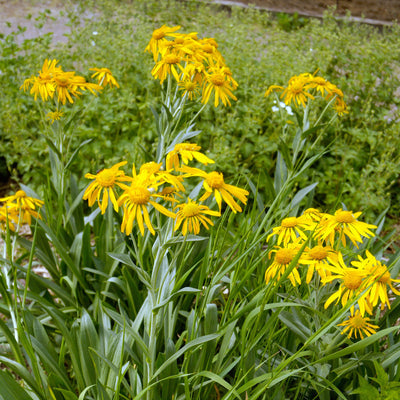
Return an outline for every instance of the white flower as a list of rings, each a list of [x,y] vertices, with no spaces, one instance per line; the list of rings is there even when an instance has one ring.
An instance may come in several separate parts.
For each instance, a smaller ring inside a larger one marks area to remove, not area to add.
[[[275,106],[273,106],[272,109],[273,112],[275,112],[279,111],[279,107]]]
[[[93,31],[92,34],[94,35],[98,35],[98,32],[97,31]]]
[[[289,116],[290,115],[294,115],[292,110],[290,106],[286,106],[286,110]]]

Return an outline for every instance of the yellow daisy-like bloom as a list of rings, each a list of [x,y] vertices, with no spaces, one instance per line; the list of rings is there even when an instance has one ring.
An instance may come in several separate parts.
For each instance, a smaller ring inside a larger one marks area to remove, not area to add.
[[[40,218],[40,216],[36,210],[37,207],[41,207],[44,203],[43,201],[26,195],[25,191],[19,189],[14,195],[8,196],[0,199],[0,201],[5,203],[1,210],[1,214],[0,219],[2,223],[6,223],[8,217],[9,222],[24,224],[23,223],[31,224],[31,217]],[[9,229],[14,230],[11,224]]]
[[[33,210],[37,207],[41,207],[44,203],[43,201],[38,199],[27,196],[27,195],[24,190],[19,190],[13,195],[2,198],[0,198],[0,202],[5,202],[7,206],[7,207],[14,206],[17,208],[24,208],[26,207],[32,210]]]
[[[56,74],[62,72],[61,66],[57,67],[58,60],[50,60],[46,59],[38,76],[36,77],[34,76],[24,81],[24,84],[20,87],[27,91],[31,85],[30,94],[34,95],[35,102],[39,94],[43,101],[47,101],[48,98],[53,98],[55,90],[54,77]]]
[[[176,54],[171,53],[169,54],[165,54],[161,59],[154,67],[151,73],[155,79],[159,79],[161,85],[167,77],[167,75],[172,74],[178,83],[180,81],[180,77],[178,73],[177,68],[184,72],[184,67],[180,63],[182,60],[182,58]]]
[[[81,95],[80,89],[84,90],[89,89],[91,93],[96,95],[95,91],[99,91],[103,88],[97,84],[86,82],[85,78],[80,76],[75,75],[75,72],[62,72],[54,75],[54,81],[55,85],[58,95],[58,101],[65,105],[67,99],[72,105],[73,101],[72,96],[77,97]]]
[[[207,165],[215,162],[209,158],[199,151],[202,148],[196,144],[190,143],[183,143],[179,144],[176,144],[173,150],[167,154],[166,159],[166,170],[173,170],[171,169],[179,170],[179,155],[181,158],[183,163],[186,164],[194,159],[203,164]]]
[[[239,188],[235,186],[227,184],[224,181],[223,174],[219,172],[215,171],[208,173],[202,170],[196,168],[192,168],[184,166],[180,170],[190,176],[198,176],[204,178],[203,186],[206,192],[200,199],[200,201],[205,201],[213,192],[216,201],[219,207],[219,211],[221,212],[222,200],[229,206],[234,213],[243,211],[234,199],[233,196],[239,199],[243,204],[247,204],[247,196],[250,194],[247,190]]]
[[[330,258],[337,262],[337,252],[329,246],[317,245],[309,249],[308,246],[304,251],[302,258],[299,262],[301,264],[308,265],[308,269],[306,279],[307,284],[311,281],[314,271],[317,271],[322,280],[326,278],[326,277],[331,275],[331,272],[324,267],[330,264]]]
[[[55,120],[60,120],[65,114],[63,111],[57,110],[53,112],[48,112],[46,116],[46,119],[52,122],[50,123],[53,124]]]
[[[330,95],[332,94],[336,87],[336,86],[328,81],[324,78],[319,76],[312,76],[314,77],[310,78],[307,84],[307,89],[314,89],[318,92],[320,92],[321,96]]]
[[[306,241],[309,238],[305,233],[305,231],[313,230],[315,225],[309,220],[303,217],[289,217],[284,219],[283,219],[280,226],[273,228],[272,233],[266,238],[267,242],[273,235],[278,235],[277,243],[279,246],[282,242],[286,246],[290,241],[294,242],[299,237]]]
[[[179,82],[178,85],[183,92],[182,96],[187,95],[190,100],[198,96],[200,88],[199,89],[199,84],[194,81],[192,81],[188,79]]]
[[[338,324],[338,326],[343,326],[345,327],[341,333],[344,334],[349,331],[348,336],[349,340],[353,335],[356,339],[358,334],[361,339],[364,339],[364,333],[366,336],[370,336],[376,332],[379,327],[370,323],[370,318],[362,316],[359,310],[351,312],[351,316],[347,320],[342,323]]]
[[[324,214],[317,209],[313,208],[308,208],[302,213],[303,218],[311,221],[317,223],[323,218]]]
[[[238,99],[233,95],[232,91],[235,88],[228,82],[227,76],[222,68],[213,68],[212,73],[206,73],[206,81],[204,86],[202,99],[202,103],[206,104],[209,100],[212,93],[214,92],[214,106],[217,107],[220,99],[225,106],[228,104],[231,105],[229,97],[234,100]]]
[[[359,261],[353,261],[352,264],[357,267],[365,269],[369,273],[368,286],[370,286],[369,293],[369,301],[374,308],[380,300],[381,303],[380,307],[382,311],[386,304],[390,310],[390,303],[387,292],[388,286],[395,295],[399,296],[400,292],[393,286],[392,282],[399,283],[400,279],[392,279],[389,271],[386,265],[383,264],[378,260],[367,250],[365,260],[360,256],[358,256]]]
[[[343,116],[345,114],[349,113],[346,103],[340,98],[336,98],[335,103],[332,108],[336,111],[339,116]]]
[[[275,285],[280,279],[299,252],[301,247],[298,239],[295,243],[289,243],[286,247],[276,246],[269,253],[268,257],[271,258],[274,252],[275,253],[274,260],[270,266],[267,269],[265,273],[265,280],[267,284],[272,281]],[[290,273],[288,277],[292,285],[295,286],[298,284],[301,285],[301,279],[296,265]],[[302,256],[301,254],[299,261],[301,260]]]
[[[321,221],[317,229],[316,236],[322,240],[328,242],[333,245],[335,240],[336,233],[339,233],[339,238],[344,246],[346,246],[346,237],[358,248],[357,242],[362,242],[362,236],[369,238],[374,236],[374,233],[368,229],[372,229],[377,228],[377,226],[358,221],[357,218],[363,213],[361,212],[354,213],[351,211],[345,211],[339,208],[334,215],[325,214],[324,218]]]
[[[154,236],[155,232],[150,220],[149,214],[147,208],[149,205],[153,206],[156,210],[169,217],[175,219],[176,215],[172,212],[168,210],[160,204],[153,200],[153,198],[160,198],[164,197],[160,194],[153,193],[153,191],[157,189],[160,184],[156,177],[145,174],[138,174],[133,170],[134,177],[130,186],[124,185],[125,190],[118,200],[118,204],[119,206],[123,205],[123,220],[121,226],[121,232],[125,232],[127,236],[132,232],[134,220],[136,220],[140,231],[143,237],[144,233],[145,225]]]
[[[179,36],[179,34],[174,32],[180,29],[180,26],[170,27],[163,25],[162,27],[157,29],[153,31],[151,40],[146,47],[145,51],[151,52],[153,55],[155,63],[158,57],[159,52],[159,48],[162,42],[166,41],[166,36],[173,37]]]
[[[3,232],[7,231],[7,225],[10,231],[15,231],[14,223],[15,224],[19,223],[18,222],[18,214],[17,214],[12,210],[14,209],[8,209],[4,204],[0,209],[0,230],[5,231]]]
[[[338,278],[341,282],[338,290],[329,297],[325,303],[324,308],[328,308],[330,304],[336,301],[335,305],[341,301],[342,306],[345,306],[348,301],[350,301],[356,297],[367,288],[368,284],[367,280],[365,279],[368,275],[368,271],[362,268],[352,268],[345,265],[342,254],[339,251],[337,261],[330,259],[331,265],[326,265],[325,269],[333,273],[322,280],[323,285]],[[372,315],[372,308],[368,299],[370,290],[369,288],[358,300],[358,304],[362,316],[364,316],[365,312]],[[353,305],[351,309],[355,309]]]
[[[192,233],[196,235],[200,232],[200,224],[204,226],[208,231],[209,225],[213,226],[214,225],[212,221],[206,215],[216,216],[220,216],[219,212],[211,210],[207,206],[199,204],[189,198],[187,203],[178,204],[175,208],[178,208],[179,210],[176,215],[176,221],[174,231],[177,231],[182,224],[182,233],[184,236],[188,233]]]
[[[308,99],[315,99],[307,90],[306,84],[309,82],[309,78],[304,77],[306,76],[298,75],[300,76],[295,76],[290,79],[287,86],[281,95],[281,97],[286,105],[290,105],[293,102],[295,106],[302,105],[305,109]]]
[[[119,88],[120,87],[118,83],[112,74],[112,72],[107,68],[90,68],[91,71],[97,71],[90,77],[92,78],[97,77],[98,83],[100,86],[104,87],[108,85],[111,87],[115,87]]]
[[[107,208],[110,199],[115,211],[118,211],[118,203],[116,199],[115,186],[116,185],[123,189],[125,186],[119,182],[125,182],[133,179],[127,176],[126,176],[124,172],[118,169],[127,163],[127,160],[114,165],[110,168],[104,169],[96,174],[87,173],[84,178],[93,179],[93,182],[89,184],[84,194],[83,199],[88,201],[90,208],[96,200],[100,209],[102,214],[104,214]]]
[[[162,163],[149,162],[144,164],[140,168],[139,175],[148,175],[149,177],[153,176],[161,179],[162,183],[167,183],[173,185],[174,189],[185,193],[185,188],[182,183],[184,177],[172,175],[169,171],[161,171]]]

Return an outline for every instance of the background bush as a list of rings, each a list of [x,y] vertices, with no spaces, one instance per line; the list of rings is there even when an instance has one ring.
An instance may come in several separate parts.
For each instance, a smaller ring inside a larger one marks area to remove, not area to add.
[[[22,29],[15,27],[15,32],[2,38],[0,44],[0,62],[2,95],[0,99],[0,149],[15,180],[37,186],[48,159],[43,141],[38,135],[40,128],[38,108],[31,97],[19,90],[23,80],[39,70],[45,58],[56,58],[65,70],[75,70],[89,79],[91,67],[109,67],[122,87],[96,99],[88,107],[84,121],[74,133],[76,141],[97,137],[90,145],[84,148],[76,166],[80,180],[85,172],[94,171],[123,159],[140,162],[149,160],[147,155],[156,147],[155,127],[149,106],[159,104],[160,86],[151,76],[152,57],[143,51],[154,29],[162,25],[181,25],[183,32],[195,31],[202,37],[215,37],[239,85],[237,92],[238,101],[229,108],[209,106],[202,115],[198,126],[203,132],[199,140],[208,155],[218,160],[218,167],[228,176],[246,175],[259,182],[260,189],[265,189],[263,176],[272,172],[275,161],[271,155],[276,151],[280,130],[278,116],[271,111],[273,98],[263,98],[264,93],[269,84],[285,84],[292,75],[319,70],[320,74],[343,90],[350,112],[330,127],[320,146],[330,145],[330,151],[314,168],[312,176],[304,176],[304,184],[319,181],[315,194],[315,205],[329,210],[342,200],[349,209],[363,209],[371,218],[392,203],[391,213],[398,212],[399,194],[397,177],[400,171],[398,118],[400,59],[399,27],[381,28],[335,19],[331,12],[322,19],[312,19],[299,23],[253,9],[230,8],[191,1],[152,1],[118,2],[104,0],[91,3],[72,3],[63,10],[69,17],[72,31],[66,44],[52,42],[50,34],[23,41],[19,40]]]

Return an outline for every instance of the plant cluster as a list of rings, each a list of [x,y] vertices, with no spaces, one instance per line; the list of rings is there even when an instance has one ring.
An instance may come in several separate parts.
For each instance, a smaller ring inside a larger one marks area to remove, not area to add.
[[[86,168],[86,154],[94,154],[98,144],[79,135],[80,127],[103,114],[107,102],[132,85],[114,77],[114,64],[92,69],[96,84],[73,71],[65,72],[53,58],[47,58],[38,74],[25,81],[21,88],[30,92],[41,116],[40,126],[48,160],[40,195],[24,184],[15,194],[0,199],[0,228],[4,243],[0,266],[0,396],[7,400],[228,399],[336,398],[356,399],[370,387],[392,394],[400,375],[397,319],[400,311],[398,280],[400,257],[398,253],[384,259],[389,239],[382,236],[385,211],[371,224],[360,221],[361,212],[350,212],[343,204],[333,215],[311,207],[318,182],[312,179],[312,169],[328,154],[323,142],[340,115],[346,119],[352,111],[334,80],[296,71],[286,86],[269,86],[281,119],[274,152],[275,168],[270,175],[268,168],[259,184],[236,168],[234,175],[240,186],[230,185],[222,162],[203,145],[218,122],[229,116],[242,89],[231,74],[231,63],[220,54],[221,41],[212,38],[200,39],[198,33],[183,34],[168,23],[144,35],[140,55],[144,59],[135,72],[153,71],[154,90],[161,91],[150,104],[156,141],[146,150],[111,155],[109,161]],[[29,222],[32,234],[24,237],[19,227]],[[145,63],[143,49],[150,51],[155,65]],[[85,97],[89,84],[96,96]],[[97,130],[101,144],[105,130]],[[201,136],[200,125],[208,128]],[[106,91],[106,85],[119,90]],[[145,118],[139,109],[137,118]]]

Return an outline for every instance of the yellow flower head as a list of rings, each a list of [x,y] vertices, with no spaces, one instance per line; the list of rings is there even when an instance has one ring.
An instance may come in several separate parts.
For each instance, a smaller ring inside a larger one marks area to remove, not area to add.
[[[298,254],[300,250],[301,246],[299,238],[296,242],[287,244],[285,247],[275,246],[274,249],[269,252],[269,259],[275,253],[273,262],[267,269],[265,273],[265,280],[267,284],[272,281],[275,285],[279,281],[286,270],[293,261]],[[292,270],[288,276],[290,281],[293,286],[300,285],[301,283],[301,279],[296,265]],[[302,255],[300,255],[299,262],[302,257]]]
[[[209,72],[211,73],[206,73],[206,80],[203,91],[202,103],[207,104],[213,92],[214,94],[214,106],[217,107],[220,99],[225,106],[228,104],[231,105],[229,98],[236,100],[238,99],[231,93],[235,88],[227,77],[228,76],[222,66],[220,67],[213,67]]]
[[[173,150],[167,154],[166,159],[166,170],[173,170],[171,169],[179,170],[179,155],[181,158],[183,163],[186,164],[194,159],[203,164],[207,165],[215,162],[209,158],[199,151],[202,148],[196,144],[190,143],[179,143],[181,144],[176,144]]]
[[[46,116],[46,119],[50,121],[52,125],[56,120],[60,120],[65,114],[63,111],[57,110],[53,112],[48,112]]]
[[[379,327],[370,323],[370,318],[362,316],[359,310],[353,310],[350,317],[345,321],[337,325],[345,327],[341,333],[344,334],[349,331],[348,336],[349,340],[353,335],[356,339],[358,334],[361,339],[365,338],[364,337],[364,333],[366,336],[370,336],[376,332]]]
[[[329,246],[316,245],[316,246],[309,248],[307,247],[304,251],[302,259],[298,262],[301,264],[308,265],[308,269],[306,279],[307,284],[311,281],[314,271],[317,271],[322,280],[326,278],[326,277],[331,275],[331,272],[324,267],[330,264],[330,258],[337,262],[337,252]]]
[[[349,112],[346,104],[341,98],[336,98],[335,102],[333,106],[334,110],[336,111],[339,116],[343,116],[345,114]]]
[[[159,79],[161,85],[168,75],[172,74],[178,83],[180,80],[180,74],[184,71],[184,67],[180,64],[182,60],[180,56],[175,53],[169,53],[164,55],[161,59],[154,67],[151,73],[155,79]],[[177,72],[180,70],[180,73]]]
[[[278,235],[277,243],[279,246],[282,242],[286,246],[290,241],[295,242],[299,236],[301,238],[306,241],[308,237],[305,233],[305,231],[313,231],[315,224],[308,219],[301,216],[302,217],[289,217],[283,219],[280,226],[273,228],[272,232],[267,238],[267,242],[273,235]]]
[[[399,283],[400,279],[392,279],[389,271],[386,265],[383,264],[378,260],[367,250],[365,259],[358,255],[358,261],[353,261],[352,264],[356,267],[365,269],[369,275],[368,279],[369,293],[369,301],[374,308],[380,300],[381,304],[381,309],[383,310],[386,304],[390,310],[390,303],[387,292],[388,286],[395,295],[400,295],[400,292],[393,286],[393,282]]]
[[[2,198],[0,198],[0,202],[4,202],[2,209],[1,207],[2,214],[0,217],[2,223],[6,222],[7,219],[12,222],[21,224],[26,223],[30,225],[32,216],[35,218],[40,218],[40,216],[36,210],[37,207],[41,207],[44,203],[43,201],[29,196],[23,190],[19,190],[13,195]],[[14,230],[11,225],[9,225],[10,229]]]
[[[365,268],[355,268],[347,267],[340,252],[339,251],[337,261],[332,258],[330,260],[331,265],[326,265],[325,269],[333,273],[322,280],[323,285],[324,284],[331,282],[338,278],[341,283],[338,290],[328,298],[324,305],[325,309],[336,300],[336,305],[340,300],[343,307],[347,302],[353,300],[363,292],[368,286],[368,282],[366,279],[368,272]],[[357,300],[361,314],[362,316],[366,312],[372,315],[372,309],[369,300],[369,296],[370,288]],[[353,305],[351,309],[355,309]]]
[[[42,68],[37,77],[34,76],[24,81],[24,84],[20,87],[26,91],[31,86],[30,94],[34,95],[34,100],[36,101],[39,94],[43,101],[47,101],[48,98],[53,98],[55,90],[54,77],[57,74],[63,72],[60,66],[55,65],[59,62],[56,60],[50,60],[46,59],[43,64]]]
[[[239,205],[234,199],[233,197],[238,198],[243,204],[247,204],[247,196],[250,194],[247,190],[225,183],[224,178],[222,173],[215,171],[208,173],[202,170],[196,168],[192,168],[184,166],[180,170],[190,176],[198,176],[204,178],[203,186],[206,192],[200,199],[200,201],[205,201],[213,192],[216,201],[219,207],[219,211],[221,212],[222,200],[229,206],[234,213],[243,211]]]
[[[209,225],[213,226],[213,222],[205,215],[217,216],[221,216],[219,212],[210,210],[207,206],[199,204],[189,198],[187,202],[179,204],[174,208],[178,208],[179,210],[176,215],[176,221],[174,231],[177,231],[182,224],[182,234],[185,235],[188,233],[192,233],[196,235],[200,232],[200,224],[204,226],[207,229],[209,229]]]
[[[377,228],[376,226],[359,221],[357,219],[361,214],[361,212],[354,213],[351,211],[347,211],[340,209],[335,212],[334,215],[325,214],[324,218],[321,221],[317,229],[316,237],[333,245],[335,240],[336,233],[338,233],[343,246],[346,246],[346,237],[358,248],[357,242],[362,242],[362,236],[369,238],[374,236],[374,233],[369,230],[372,229]]]
[[[182,96],[187,95],[187,97],[191,100],[192,100],[198,96],[200,89],[199,84],[193,80],[193,81],[189,79],[185,79],[181,81],[180,81],[178,85],[183,92]]]
[[[145,224],[150,231],[154,236],[155,232],[150,220],[149,213],[147,209],[149,205],[153,206],[156,210],[169,217],[175,219],[175,214],[156,202],[153,198],[162,198],[163,196],[154,192],[160,184],[159,180],[154,175],[140,174],[140,172],[137,176],[135,171],[133,171],[134,177],[130,186],[124,186],[125,190],[118,200],[118,204],[119,206],[123,205],[123,220],[121,226],[121,232],[125,232],[128,236],[132,231],[134,222],[136,219],[141,234],[144,235]]]
[[[315,99],[307,90],[307,84],[311,78],[306,74],[302,74],[298,76],[294,76],[289,80],[288,85],[284,90],[281,95],[281,97],[286,105],[290,105],[293,102],[295,106],[302,105],[305,109],[308,99]]]
[[[162,27],[157,29],[153,31],[152,38],[144,50],[153,53],[154,61],[156,62],[158,57],[160,44],[167,41],[166,37],[175,37],[180,35],[174,32],[180,29],[180,26],[170,27],[163,25]]]
[[[118,211],[118,203],[116,199],[115,185],[124,188],[125,186],[119,182],[125,182],[131,180],[131,178],[127,177],[123,171],[119,170],[119,168],[127,163],[125,160],[109,168],[102,170],[96,174],[86,173],[85,178],[93,180],[86,189],[84,194],[83,199],[88,201],[90,208],[96,200],[100,209],[102,214],[104,214],[108,206],[109,198],[113,206],[115,211]]]
[[[90,68],[91,71],[97,71],[90,77],[92,78],[97,77],[98,83],[100,86],[104,87],[108,85],[111,87],[115,87],[119,88],[120,87],[118,83],[108,68]]]

